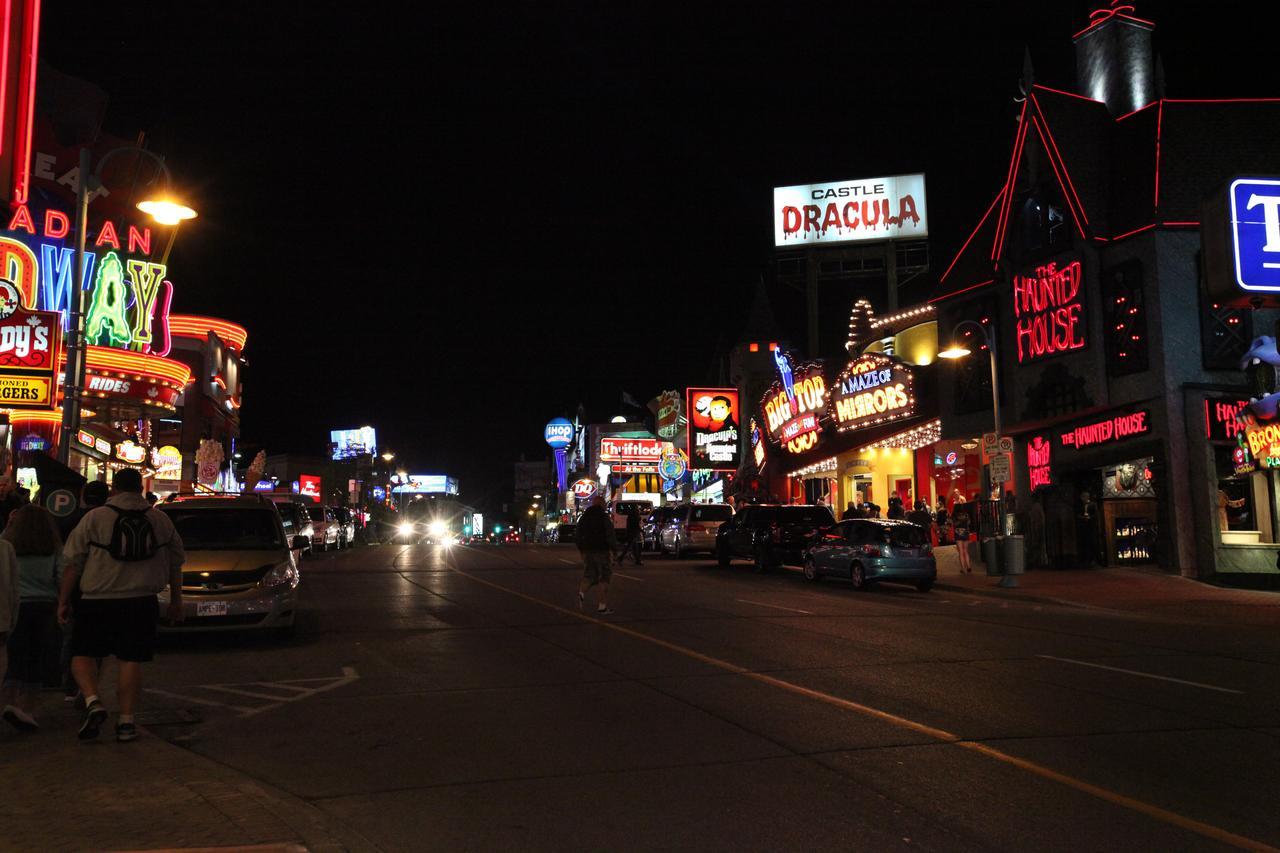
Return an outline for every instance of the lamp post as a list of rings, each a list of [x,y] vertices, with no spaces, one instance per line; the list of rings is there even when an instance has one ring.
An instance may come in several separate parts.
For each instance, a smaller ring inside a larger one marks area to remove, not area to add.
[[[973,327],[978,331],[988,351],[990,364],[994,431],[998,447],[1002,427],[998,371],[997,347],[994,333],[984,325],[973,320],[965,319],[956,324],[951,333],[951,345],[938,353],[938,358],[957,359],[970,355],[971,351],[959,341],[958,334],[964,327]],[[1017,587],[1016,578],[1007,571],[1007,565],[998,585],[1002,587]],[[1016,490],[1016,479],[1013,488]]]
[[[69,320],[67,334],[67,359],[63,377],[62,421],[57,459],[64,465],[68,464],[71,438],[80,426],[80,393],[84,382],[86,342],[84,338],[83,306],[85,255],[90,187],[95,191],[102,186],[101,173],[105,164],[114,156],[123,152],[146,155],[158,165],[165,179],[166,190],[172,185],[172,176],[163,159],[155,153],[137,146],[122,146],[109,151],[101,157],[95,169],[91,167],[91,155],[87,147],[81,147],[76,207],[76,239],[74,261],[74,281],[69,307]],[[166,197],[141,200],[136,206],[158,223],[173,226],[197,216],[196,210]]]

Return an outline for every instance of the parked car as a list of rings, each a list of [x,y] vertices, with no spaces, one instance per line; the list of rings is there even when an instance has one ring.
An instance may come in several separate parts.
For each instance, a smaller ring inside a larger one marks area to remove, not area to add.
[[[746,505],[730,520],[722,523],[717,531],[716,554],[720,566],[727,567],[733,558],[746,558],[754,561],[757,571],[765,571],[781,565],[801,566],[808,547],[819,532],[833,526],[836,521],[829,508],[823,505]]]
[[[860,519],[845,521],[820,534],[805,556],[804,577],[815,581],[824,576],[848,577],[857,590],[881,580],[914,584],[919,591],[927,593],[933,586],[937,576],[936,563],[927,531],[920,526],[899,520]]]
[[[291,543],[305,541],[305,545],[297,549],[300,556],[310,555],[312,551],[312,538],[314,534],[314,528],[310,517],[305,507],[290,496],[270,498],[280,516],[284,530]],[[305,539],[298,539],[294,537],[305,537]]]
[[[316,504],[309,504],[305,508],[313,524],[313,531],[312,538],[313,546],[326,551],[333,547],[338,547],[341,526],[334,513],[333,508]]]
[[[674,506],[663,506],[656,508],[646,516],[642,518],[641,526],[642,540],[642,549],[646,551],[656,551],[661,550],[661,533],[680,507]]]
[[[339,530],[338,545],[339,549],[352,547],[354,545],[356,528],[355,523],[355,513],[348,507],[334,507],[333,510]]]
[[[249,495],[172,496],[157,507],[169,516],[184,544],[187,558],[182,570],[184,622],[164,625],[165,630],[290,629],[294,626],[300,576],[296,554],[306,543],[302,534],[287,538],[281,516],[264,497]],[[158,595],[163,614],[169,597],[167,589]]]
[[[659,550],[664,553],[672,552],[681,559],[691,552],[700,551],[715,554],[717,542],[717,532],[723,523],[733,518],[733,508],[726,504],[689,504],[672,508],[671,517],[661,531]]]

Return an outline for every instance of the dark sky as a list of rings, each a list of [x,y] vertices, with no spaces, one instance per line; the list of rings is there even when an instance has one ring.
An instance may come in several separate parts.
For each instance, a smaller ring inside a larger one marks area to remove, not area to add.
[[[1087,20],[1088,3],[1001,2],[865,4],[775,4],[768,13],[747,4],[718,4],[716,13],[690,15],[692,3],[650,10],[588,4],[456,4],[210,3],[44,4],[42,57],[60,70],[92,80],[112,94],[106,129],[128,139],[143,129],[202,214],[180,237],[171,262],[176,312],[208,312],[239,321],[250,329],[243,423],[245,441],[274,451],[323,452],[329,429],[371,423],[412,469],[461,475],[465,494],[476,498],[507,478],[519,453],[542,454],[541,424],[585,402],[589,416],[607,420],[625,389],[638,398],[712,378],[718,341],[733,336],[771,247],[770,190],[774,185],[926,171],[936,273],[942,269],[998,189],[1011,144],[1024,45],[1031,48],[1038,83],[1073,88],[1072,34]],[[1171,97],[1280,95],[1267,33],[1183,4],[1146,2],[1137,13],[1155,19]]]

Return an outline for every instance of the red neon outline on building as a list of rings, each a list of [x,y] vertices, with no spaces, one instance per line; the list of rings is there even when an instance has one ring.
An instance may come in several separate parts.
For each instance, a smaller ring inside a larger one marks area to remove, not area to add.
[[[1041,131],[1042,139],[1047,135],[1049,145],[1052,149],[1052,156],[1056,156],[1062,167],[1063,176],[1065,176],[1070,191],[1075,200],[1080,215],[1085,225],[1089,224],[1085,209],[1070,177],[1068,169],[1057,145],[1049,126],[1049,122],[1033,92],[1030,97],[1035,106],[1043,128],[1037,127]],[[1081,236],[1084,236],[1083,229],[1081,229]]]
[[[1081,223],[1083,216],[1083,208],[1077,211],[1072,202],[1073,188],[1068,188],[1068,184],[1063,180],[1063,176],[1046,140],[1045,131],[1041,129],[1039,120],[1032,116],[1032,122],[1045,148],[1049,161],[1060,186],[1064,189],[1064,193],[1078,231],[1082,239],[1088,239]],[[1078,198],[1074,204],[1079,204]],[[1061,167],[1065,170],[1065,164]]]
[[[1083,100],[1094,104],[1105,105],[1102,101],[1075,93],[1046,86],[1037,83],[1032,86],[1033,90],[1038,89]]]
[[[1159,224],[1166,227],[1198,227],[1202,224],[1198,221],[1167,221]]]
[[[930,304],[936,303],[948,298],[954,297],[962,294],[994,283],[995,279],[990,279],[941,296],[935,297],[929,300]]]
[[[1122,121],[1159,103],[1159,99],[1139,108],[1138,108],[1115,119],[1116,122]]]
[[[1022,148],[1025,138],[1027,127],[1026,119],[1027,103],[1024,99],[1019,118],[1019,128],[1015,140],[1013,155],[1007,174],[1004,197],[1001,207],[1001,213],[997,223],[996,233],[991,256],[991,260],[996,260],[1000,255],[1003,243],[1004,231],[1015,185],[1014,182],[1020,162]]]
[[[6,102],[9,60],[12,0],[4,0],[2,20],[3,30],[0,34],[0,70],[4,71],[0,75],[0,155],[4,150],[4,144],[6,137],[5,118],[6,112],[3,106]]]
[[[1157,123],[1155,141],[1154,193],[1153,210],[1153,218],[1158,216],[1159,202],[1159,184],[1160,172],[1161,140],[1162,120],[1164,103],[1161,99],[1157,113]]]
[[[1091,19],[1099,13],[1105,13],[1105,16],[1092,21],[1089,25],[1072,36],[1073,40],[1079,38],[1083,35],[1113,19],[1125,20],[1149,27],[1154,28],[1155,22],[1120,13],[1110,9],[1099,9],[1090,14]],[[1121,7],[1133,10],[1132,6]]]
[[[949,274],[988,218],[992,210],[1001,199],[1006,191],[1007,187],[1002,187],[993,200],[981,218],[978,224],[973,230],[940,278],[939,283],[944,282]]]
[[[1130,236],[1152,229],[1156,227],[1156,223],[1151,223],[1140,227],[1111,238],[1112,241],[1118,241]]]
[[[22,52],[20,58],[18,101],[16,107],[15,148],[13,154],[13,203],[25,204],[28,199],[36,91],[36,74],[38,51],[40,0],[27,0],[24,10]]]

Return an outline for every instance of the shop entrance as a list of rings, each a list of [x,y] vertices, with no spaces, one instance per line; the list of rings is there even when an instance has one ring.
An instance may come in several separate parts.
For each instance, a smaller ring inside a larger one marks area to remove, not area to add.
[[[1151,565],[1157,562],[1159,505],[1152,470],[1154,457],[1143,457],[1090,469],[1057,473],[1057,484],[1037,490],[1035,498],[1038,505],[1031,514],[1043,516],[1043,548],[1036,541],[1029,541],[1028,565],[1062,569]]]

